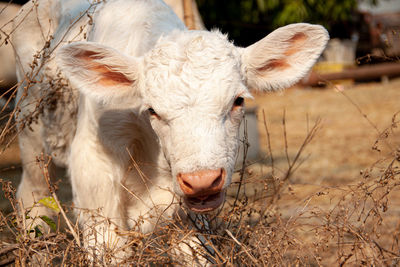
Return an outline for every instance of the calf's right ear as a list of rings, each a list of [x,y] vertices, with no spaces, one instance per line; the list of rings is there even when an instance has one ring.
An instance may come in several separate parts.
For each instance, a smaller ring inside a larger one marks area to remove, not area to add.
[[[57,64],[70,83],[82,93],[100,103],[125,103],[134,97],[139,95],[138,83],[139,73],[139,60],[126,56],[111,48],[92,42],[76,42],[60,48],[56,55]]]

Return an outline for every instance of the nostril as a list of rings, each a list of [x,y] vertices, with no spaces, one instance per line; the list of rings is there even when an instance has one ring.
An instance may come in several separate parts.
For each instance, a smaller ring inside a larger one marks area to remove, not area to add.
[[[193,189],[193,187],[187,182],[183,180],[182,179],[183,184],[190,189]]]
[[[211,186],[211,188],[214,188],[219,186],[222,180],[222,174],[218,176],[217,179],[214,180]]]

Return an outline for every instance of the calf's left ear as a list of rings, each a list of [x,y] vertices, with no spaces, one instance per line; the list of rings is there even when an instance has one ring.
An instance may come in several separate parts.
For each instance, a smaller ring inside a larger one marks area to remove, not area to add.
[[[287,88],[297,82],[306,75],[309,70],[317,60],[324,49],[329,39],[329,34],[322,26],[303,23],[289,25],[278,29],[274,31],[261,40],[250,46],[242,50],[242,72],[244,73],[245,79],[249,88],[259,90],[271,90]]]
[[[92,42],[77,42],[61,47],[56,56],[57,63],[62,72],[74,87],[78,89],[83,94],[100,103],[107,103],[128,104],[127,102],[139,95],[138,83],[139,71],[139,60],[124,55],[114,49]]]

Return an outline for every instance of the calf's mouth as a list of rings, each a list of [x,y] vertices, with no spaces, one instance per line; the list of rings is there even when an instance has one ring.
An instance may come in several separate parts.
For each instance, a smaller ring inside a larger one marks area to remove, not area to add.
[[[194,212],[201,213],[208,212],[216,209],[221,206],[224,201],[225,197],[225,191],[221,191],[216,193],[202,196],[186,196],[184,197],[184,201],[186,205],[190,210]]]

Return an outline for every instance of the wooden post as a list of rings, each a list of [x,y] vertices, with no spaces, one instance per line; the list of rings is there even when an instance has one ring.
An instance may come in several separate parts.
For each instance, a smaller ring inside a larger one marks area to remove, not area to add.
[[[192,0],[183,0],[183,8],[184,18],[184,22],[189,30],[194,30],[195,28],[195,23],[193,11],[192,4]]]

